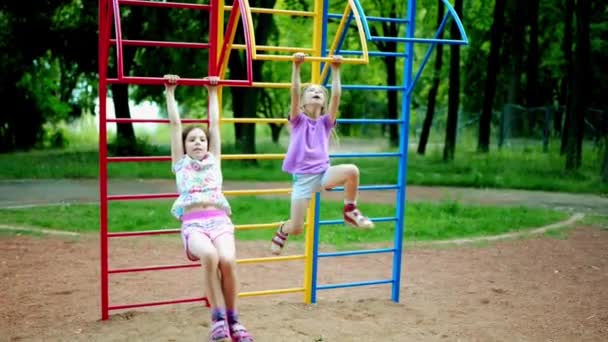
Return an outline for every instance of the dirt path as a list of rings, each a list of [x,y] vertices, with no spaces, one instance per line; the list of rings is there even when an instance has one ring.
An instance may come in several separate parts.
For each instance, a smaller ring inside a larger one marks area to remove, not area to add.
[[[571,230],[568,238],[556,239],[545,237],[497,242],[483,247],[469,245],[456,248],[432,248],[420,246],[409,248],[403,254],[403,270],[400,303],[390,302],[390,286],[337,289],[319,292],[318,305],[303,305],[301,294],[281,295],[240,299],[242,318],[259,342],[440,341],[608,341],[608,231],[585,227]],[[0,341],[205,341],[209,311],[200,305],[184,304],[114,313],[109,321],[100,323],[98,261],[98,242],[93,234],[77,238],[60,237],[2,236],[0,247],[0,293]],[[159,272],[146,272],[129,275],[116,274],[110,277],[111,305],[201,296],[200,272],[197,268]],[[121,239],[112,242],[110,267],[114,268],[185,263],[179,239],[167,238]],[[369,255],[358,257],[323,259],[319,271],[319,284],[390,278],[390,255]],[[292,261],[289,268],[282,262],[239,266],[241,290],[248,291],[301,286],[304,265]],[[239,257],[266,257],[266,244],[239,242]],[[288,253],[298,253],[300,247],[292,243],[288,249]]]
[[[449,187],[407,186],[407,201],[436,201],[450,199],[468,203],[499,205],[509,205],[554,208],[576,212],[608,215],[608,198],[595,195],[500,189],[480,189]],[[46,203],[75,202],[98,202],[99,186],[97,180],[17,180],[15,181],[0,181],[0,208],[5,207],[36,205]],[[168,193],[175,193],[175,183],[171,180],[159,179],[155,180],[112,180],[109,185],[109,194]],[[259,189],[286,188],[291,187],[289,183],[256,182],[258,183],[226,181],[225,189],[229,190],[240,189]],[[365,191],[360,194],[361,201],[381,203],[393,203],[395,199],[395,191]],[[340,199],[341,193],[333,192],[324,194],[324,198]]]

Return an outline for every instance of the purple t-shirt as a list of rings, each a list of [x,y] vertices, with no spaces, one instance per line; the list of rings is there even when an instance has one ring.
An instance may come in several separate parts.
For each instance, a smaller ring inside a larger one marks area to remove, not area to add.
[[[291,136],[290,143],[283,164],[283,171],[293,174],[314,174],[324,172],[329,166],[329,153],[328,148],[331,129],[337,124],[325,113],[315,120],[302,113],[300,113],[290,120],[291,128]]]

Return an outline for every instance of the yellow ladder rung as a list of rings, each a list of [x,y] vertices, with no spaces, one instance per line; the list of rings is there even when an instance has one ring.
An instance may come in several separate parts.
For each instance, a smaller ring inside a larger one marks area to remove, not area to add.
[[[222,160],[232,160],[253,159],[264,160],[279,159],[283,159],[285,155],[284,153],[282,154],[238,154],[222,155]]]
[[[291,188],[279,188],[277,189],[267,189],[245,190],[227,190],[223,192],[226,196],[247,195],[271,195],[288,194],[292,192]]]
[[[287,119],[283,118],[222,118],[221,121],[223,123],[262,123],[266,124],[271,123],[281,124],[285,124],[288,122]]]
[[[279,14],[284,15],[295,16],[312,17],[316,14],[314,12],[306,11],[289,10],[254,7],[250,8],[251,13]],[[231,11],[233,6],[224,6],[224,11]]]
[[[300,292],[304,292],[304,288],[288,288],[286,289],[269,290],[261,291],[257,291],[245,292],[239,293],[238,297],[243,297],[260,296],[264,295],[281,294],[295,293]]]
[[[258,258],[252,258],[242,259],[236,260],[237,264],[250,264],[255,263],[274,262],[287,261],[300,260],[304,260],[305,256],[303,255],[291,255],[289,256],[268,257]]]

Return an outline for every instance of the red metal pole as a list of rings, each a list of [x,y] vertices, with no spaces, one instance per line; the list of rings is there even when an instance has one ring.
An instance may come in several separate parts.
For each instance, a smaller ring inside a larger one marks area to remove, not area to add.
[[[107,87],[106,80],[107,75],[108,51],[107,39],[109,34],[109,28],[106,21],[108,8],[108,0],[100,0],[98,17],[99,35],[98,58],[99,87],[98,91],[99,95],[98,99],[99,103],[99,182],[100,204],[100,246],[101,276],[101,308],[102,320],[107,320],[109,316],[108,271],[108,238],[107,215],[107,170],[106,157],[107,153],[106,108]]]
[[[119,3],[125,5],[155,7],[176,8],[187,9],[208,10],[211,6],[204,4],[183,3],[173,2],[164,2],[152,1],[130,0],[119,0]]]
[[[222,10],[223,12],[223,8],[219,8],[218,0],[210,0],[211,8],[209,15],[210,24],[209,25],[210,29],[209,34],[209,46],[208,71],[208,75],[213,76],[217,76],[218,74],[217,65],[218,41],[219,11]]]

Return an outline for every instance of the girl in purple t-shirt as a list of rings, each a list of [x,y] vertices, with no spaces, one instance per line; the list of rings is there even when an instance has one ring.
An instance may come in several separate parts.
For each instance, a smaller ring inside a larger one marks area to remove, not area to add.
[[[356,204],[359,182],[359,171],[356,165],[350,164],[330,166],[328,146],[330,136],[336,125],[336,118],[340,100],[341,88],[339,69],[342,60],[341,56],[334,56],[331,64],[332,72],[332,89],[331,98],[327,106],[328,94],[326,89],[319,85],[311,85],[305,88],[302,95],[300,89],[300,67],[306,56],[302,53],[295,53],[292,73],[291,102],[289,121],[291,128],[291,139],[283,164],[283,170],[293,175],[293,183],[291,199],[291,215],[289,220],[281,224],[272,240],[271,251],[275,254],[280,254],[290,234],[298,235],[302,233],[305,216],[312,194],[323,189],[328,190],[337,186],[344,186],[344,222],[357,228],[370,229],[374,226],[373,222],[361,214]]]

